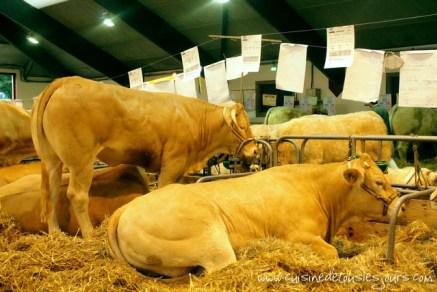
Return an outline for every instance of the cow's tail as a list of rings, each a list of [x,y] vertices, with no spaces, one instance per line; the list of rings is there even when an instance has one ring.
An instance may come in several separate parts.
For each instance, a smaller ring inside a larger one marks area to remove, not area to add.
[[[32,110],[31,123],[31,129],[32,139],[36,150],[41,160],[41,219],[43,222],[47,222],[47,216],[49,208],[48,204],[49,202],[49,174],[46,166],[44,162],[46,155],[56,155],[53,150],[44,133],[43,124],[43,118],[45,110],[50,99],[53,94],[64,82],[65,78],[57,79],[48,85],[44,91],[40,94],[36,101]]]
[[[389,114],[389,122],[390,132],[388,133],[394,134],[394,132],[392,120],[394,115],[398,108],[398,105],[396,104],[390,109]]]
[[[120,217],[123,213],[126,208],[126,204],[116,210],[111,216],[109,220],[107,228],[108,240],[109,251],[112,257],[121,261],[127,264],[128,264],[127,260],[123,256],[119,247],[118,238],[118,225]]]

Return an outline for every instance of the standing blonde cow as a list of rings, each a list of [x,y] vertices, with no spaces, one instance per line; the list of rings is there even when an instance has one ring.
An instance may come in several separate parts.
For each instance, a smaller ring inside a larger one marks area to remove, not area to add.
[[[333,258],[338,256],[336,249],[329,242],[343,222],[354,216],[369,218],[378,218],[384,215],[386,209],[390,215],[397,200],[397,195],[379,168],[367,154],[363,154],[360,158],[349,162],[333,163],[321,165],[287,165],[271,168],[247,177],[190,185],[171,185],[134,200],[119,209],[112,215],[108,224],[109,245],[113,256],[132,265],[138,269],[173,277],[184,275],[199,266],[210,272],[220,269],[236,261],[235,250],[247,245],[251,240],[270,237],[307,244],[324,257]]]
[[[333,116],[319,115],[310,115],[296,118],[284,123],[269,125],[251,125],[252,131],[255,137],[267,137],[276,138],[289,135],[341,135],[345,136],[354,135],[387,135],[387,128],[382,118],[376,113],[372,111],[359,112]],[[304,157],[304,163],[325,163],[342,161],[347,160],[349,153],[348,141],[332,140],[309,140],[305,146]],[[282,164],[297,163],[294,148],[288,143],[281,143],[278,149],[278,164]],[[379,141],[369,141],[365,143],[365,152],[370,154],[373,159],[377,159]],[[391,141],[382,143],[381,159],[387,161],[391,159],[392,149]],[[358,154],[363,151],[361,143],[358,140],[356,149]],[[297,140],[296,144],[300,147],[302,140]]]
[[[0,166],[7,166],[19,163],[24,158],[32,156],[36,154],[33,144],[31,135],[30,122],[31,119],[29,114],[23,109],[11,104],[0,102]]]
[[[140,165],[150,172],[160,172],[158,183],[159,187],[178,181],[194,165],[204,165],[211,156],[218,153],[233,153],[244,139],[252,138],[248,117],[241,104],[236,104],[230,108],[213,105],[201,100],[169,94],[145,92],[93,81],[78,77],[68,77],[55,80],[41,93],[32,114],[32,136],[38,153],[42,162],[42,176],[43,220],[48,220],[49,233],[59,229],[55,209],[58,197],[62,166],[68,168],[71,174],[67,194],[83,234],[86,238],[92,227],[87,211],[88,201],[88,191],[91,183],[93,164],[96,158],[111,165],[124,164]],[[244,147],[242,153],[248,156],[256,155],[257,147],[253,141]]]

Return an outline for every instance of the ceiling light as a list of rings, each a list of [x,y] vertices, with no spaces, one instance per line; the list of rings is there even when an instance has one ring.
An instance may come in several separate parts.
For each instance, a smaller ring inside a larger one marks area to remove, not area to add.
[[[271,66],[270,69],[270,71],[274,72],[277,71],[277,67],[275,66]]]
[[[223,4],[228,2],[231,0],[214,0],[218,3]]]
[[[56,4],[63,2],[65,2],[68,0],[24,0],[25,2],[34,7],[39,9],[42,8]]]
[[[110,18],[106,18],[103,20],[103,24],[108,27],[114,27],[115,25],[112,19]]]
[[[27,36],[26,38],[30,43],[35,44],[39,44],[39,42],[35,37],[31,36]]]

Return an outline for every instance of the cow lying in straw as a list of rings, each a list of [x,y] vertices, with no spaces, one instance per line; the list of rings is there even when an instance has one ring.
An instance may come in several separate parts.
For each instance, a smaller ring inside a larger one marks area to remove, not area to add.
[[[57,205],[62,165],[69,169],[71,176],[67,194],[84,236],[90,233],[92,226],[87,212],[88,198],[88,190],[91,183],[93,161],[96,157],[112,166],[122,163],[140,165],[150,172],[160,172],[158,187],[177,181],[190,169],[196,169],[195,165],[204,165],[211,156],[218,153],[233,153],[243,140],[253,137],[250,130],[248,117],[241,104],[237,104],[232,107],[223,107],[210,104],[204,101],[172,94],[154,93],[128,89],[120,86],[105,84],[77,77],[69,77],[56,80],[49,85],[39,97],[32,114],[32,136],[38,153],[43,164],[42,175],[43,220],[48,220],[49,232],[58,230],[58,224],[53,206]],[[242,154],[249,156],[256,155],[257,149],[256,144],[252,142],[243,147]],[[44,207],[50,193],[50,204]]]
[[[2,186],[13,182],[17,180],[22,177],[33,174],[40,174],[41,172],[41,166],[40,162],[32,162],[34,163],[18,164],[4,167],[0,167],[0,186]]]
[[[23,109],[11,104],[0,102],[0,166],[6,166],[19,163],[23,159],[32,156],[36,154],[32,140],[30,126],[30,115]]]
[[[431,170],[426,168],[421,168],[420,173],[416,176],[414,167],[405,167],[400,169],[390,168],[387,169],[387,175],[391,183],[398,184],[404,184],[415,185],[417,180],[418,185],[423,186],[432,186],[437,187],[437,172]],[[437,190],[430,195],[430,200],[437,200]]]
[[[116,209],[137,197],[148,192],[147,182],[141,175],[135,166],[118,165],[120,166],[96,170],[90,190],[89,212],[93,226],[95,226],[99,224]],[[47,224],[40,222],[40,216],[41,176],[38,174],[25,176],[10,184],[0,187],[0,212],[13,217],[23,231],[28,232],[38,232],[47,231]],[[65,210],[69,204],[65,199],[69,174],[64,174],[62,178],[61,194],[62,200],[58,201],[58,212],[57,217],[60,223],[61,230],[73,235],[78,232],[78,225],[75,217],[70,215]]]
[[[247,177],[232,179],[201,184],[181,185],[171,185],[152,192],[148,195],[134,200],[116,211],[111,217],[108,226],[109,243],[113,257],[127,262],[140,270],[149,271],[170,277],[181,276],[200,266],[208,272],[220,269],[236,261],[235,250],[258,238],[273,237],[310,245],[318,252],[327,257],[337,257],[337,250],[328,243],[339,227],[344,221],[353,216],[370,217],[380,217],[388,209],[389,214],[397,195],[381,171],[366,153],[361,158],[348,162],[319,165],[288,165],[271,168]]]

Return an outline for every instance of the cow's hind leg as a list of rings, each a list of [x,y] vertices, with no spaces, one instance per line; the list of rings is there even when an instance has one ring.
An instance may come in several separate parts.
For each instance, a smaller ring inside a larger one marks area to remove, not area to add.
[[[85,166],[80,168],[70,168],[70,180],[67,192],[67,196],[69,200],[72,207],[80,228],[83,237],[85,238],[89,237],[93,229],[89,215],[88,209],[89,201],[89,197],[88,195],[93,175],[93,164],[89,164]]]
[[[49,233],[60,231],[59,226],[56,209],[58,202],[60,194],[61,181],[62,177],[62,162],[58,159],[53,157],[50,159],[45,161],[42,170],[42,178],[41,182],[42,186],[41,191],[41,199],[42,208],[41,217],[42,221],[47,221]]]

